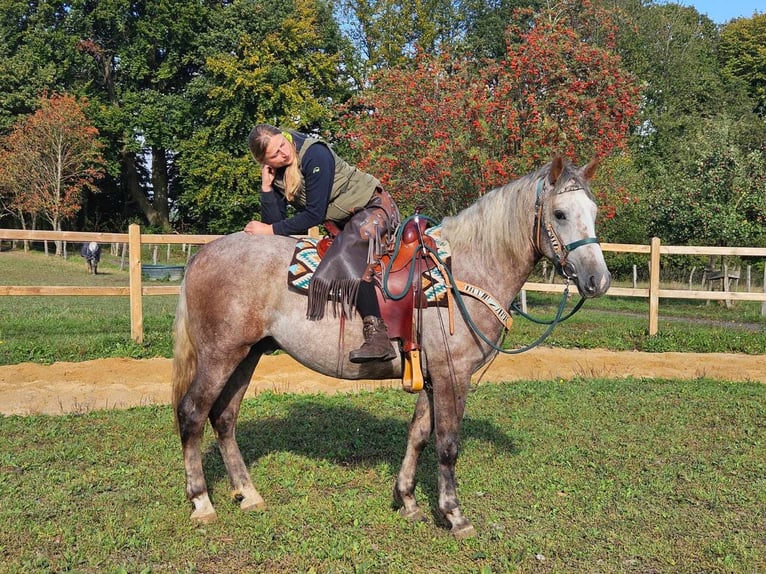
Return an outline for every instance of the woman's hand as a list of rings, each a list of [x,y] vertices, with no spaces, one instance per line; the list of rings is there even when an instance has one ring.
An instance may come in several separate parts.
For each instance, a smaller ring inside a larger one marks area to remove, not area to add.
[[[259,221],[251,221],[245,226],[244,231],[251,235],[274,235],[272,225],[263,223]]]
[[[271,192],[273,183],[275,176],[275,172],[274,168],[268,165],[264,165],[262,168],[262,191],[267,192]]]

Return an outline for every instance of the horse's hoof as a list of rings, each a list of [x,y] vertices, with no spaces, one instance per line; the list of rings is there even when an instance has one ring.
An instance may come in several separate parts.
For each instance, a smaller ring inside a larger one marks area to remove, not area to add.
[[[461,540],[473,537],[476,533],[474,526],[469,523],[458,527],[452,527],[451,532],[456,540]]]
[[[217,517],[215,509],[212,504],[207,493],[206,492],[191,499],[193,510],[191,517],[192,521],[193,521],[205,524],[215,521]]]
[[[262,499],[258,500],[244,499],[240,502],[240,509],[247,512],[264,511],[267,507],[266,503]]]
[[[263,498],[253,486],[242,488],[232,492],[233,499],[238,502],[242,511],[261,511],[266,509],[266,504]]]
[[[217,518],[217,514],[214,510],[210,511],[206,510],[195,510],[191,515],[191,520],[198,523],[205,524],[214,522]]]
[[[400,516],[404,517],[411,522],[428,522],[428,519],[424,513],[418,508],[412,510],[408,510],[402,506],[399,511]]]

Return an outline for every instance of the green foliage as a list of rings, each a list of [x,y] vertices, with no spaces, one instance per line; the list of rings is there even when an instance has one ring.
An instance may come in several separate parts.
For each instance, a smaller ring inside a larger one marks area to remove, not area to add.
[[[766,196],[763,192],[766,181],[766,159],[762,150],[749,151],[742,150],[725,120],[704,123],[691,141],[695,154],[694,159],[679,163],[662,180],[663,185],[650,196],[653,209],[648,216],[650,233],[672,244],[693,244],[730,246],[763,244],[766,239]]]
[[[597,227],[599,238],[602,242],[645,244],[650,236],[646,224],[646,201],[648,194],[646,179],[635,163],[633,155],[629,153],[618,153],[606,158],[600,163],[591,187],[598,200],[599,208]]]
[[[187,230],[216,234],[223,234],[241,230],[250,221],[256,218],[259,211],[259,198],[260,170],[255,162],[243,151],[234,156],[223,151],[215,151],[215,145],[206,146],[200,143],[213,137],[209,129],[197,130],[194,135],[182,148],[180,163],[184,179],[189,182],[186,193],[180,198],[178,215]]]
[[[753,115],[754,103],[748,96],[743,73],[738,76],[722,68],[719,54],[725,43],[714,23],[691,7],[670,3],[644,5],[630,0],[620,0],[618,47],[626,66],[644,82],[641,124],[631,143],[631,153],[645,190],[634,189],[646,235],[657,235],[672,244],[759,245],[763,234],[763,178],[761,161],[764,124]],[[737,40],[729,40],[729,53],[737,46]],[[629,228],[635,225],[628,219]]]
[[[756,109],[762,118],[766,113],[766,48],[766,13],[755,14],[752,18],[740,18],[729,23],[722,28],[719,55],[725,71],[735,77],[745,81],[749,92],[756,104]]]
[[[39,97],[45,92],[73,92],[72,85],[76,80],[73,68],[75,58],[72,52],[74,40],[61,26],[66,18],[66,10],[62,2],[27,2],[23,0],[0,0],[0,100],[0,131],[9,130],[19,117],[34,112],[37,107]]]
[[[180,145],[179,168],[184,190],[181,200],[181,216],[196,230],[217,233],[237,231],[257,215],[260,171],[247,150],[247,137],[252,127],[259,122],[310,129],[329,124],[332,118],[330,103],[346,98],[335,29],[326,23],[322,5],[311,0],[279,5],[277,10],[272,4],[242,0],[220,9],[209,33],[201,38],[202,49],[206,56],[203,74],[190,85],[189,92],[203,114],[198,118],[192,136]]]
[[[507,28],[512,23],[518,23],[519,9],[527,8],[539,12],[546,4],[540,0],[501,0],[494,2],[488,2],[484,0],[466,0],[460,4],[464,18],[465,36],[464,43],[466,52],[478,58],[502,59],[507,53]]]

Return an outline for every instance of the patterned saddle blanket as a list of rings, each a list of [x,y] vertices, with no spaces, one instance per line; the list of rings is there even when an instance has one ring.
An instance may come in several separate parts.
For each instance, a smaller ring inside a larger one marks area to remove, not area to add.
[[[288,271],[288,286],[307,294],[310,281],[320,261],[319,255],[317,251],[317,245],[321,238],[303,238],[297,242]],[[422,291],[430,305],[439,305],[444,302],[447,292],[447,287],[443,277],[437,267],[422,273],[420,278]],[[451,253],[449,245],[441,236],[441,225],[426,229],[425,234],[433,239],[437,246],[439,259],[448,264]]]

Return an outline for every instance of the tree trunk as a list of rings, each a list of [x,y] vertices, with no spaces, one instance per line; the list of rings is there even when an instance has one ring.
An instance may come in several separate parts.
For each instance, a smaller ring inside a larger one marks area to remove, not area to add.
[[[121,158],[124,183],[130,196],[139,206],[151,226],[163,229],[170,229],[167,184],[167,174],[164,150],[162,150],[162,162],[156,161],[157,151],[152,149],[152,179],[154,187],[154,198],[151,202],[142,189],[137,164],[138,159],[135,153],[124,149]]]
[[[152,147],[152,180],[154,195],[153,205],[158,217],[158,224],[166,230],[170,230],[169,213],[168,165],[167,164],[167,154],[164,148]]]

